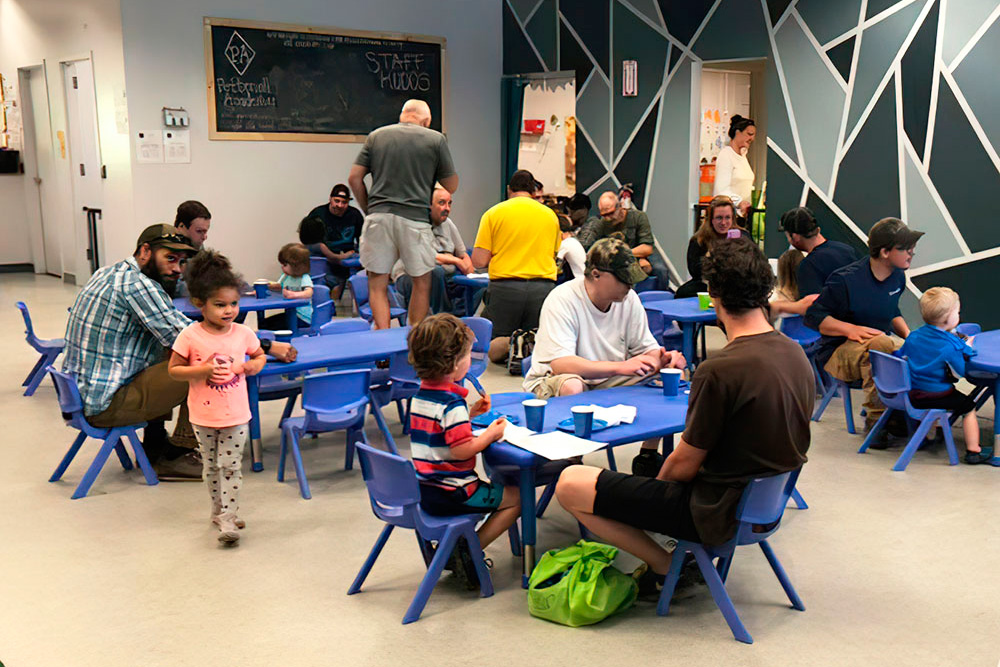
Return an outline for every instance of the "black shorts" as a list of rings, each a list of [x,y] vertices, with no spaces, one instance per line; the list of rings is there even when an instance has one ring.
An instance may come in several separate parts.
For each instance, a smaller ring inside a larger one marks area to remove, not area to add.
[[[676,539],[699,542],[700,538],[691,513],[690,504],[692,484],[663,481],[652,478],[602,470],[597,480],[595,489],[594,514],[639,528],[667,535]]]
[[[958,415],[964,415],[975,410],[975,402],[971,397],[953,388],[945,392],[927,392],[919,390],[911,390],[909,394],[910,401],[914,408],[921,409],[943,409],[953,412]]]
[[[515,330],[522,329],[528,330],[538,328],[539,316],[544,300],[555,286],[555,281],[541,279],[535,280],[512,280],[492,280],[487,288],[484,300],[485,305],[482,315],[493,323],[492,337],[509,337]]]

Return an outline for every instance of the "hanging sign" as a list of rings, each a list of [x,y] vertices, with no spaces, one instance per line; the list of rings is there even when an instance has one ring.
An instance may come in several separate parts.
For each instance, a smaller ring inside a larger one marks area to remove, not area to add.
[[[623,60],[622,91],[622,95],[626,97],[633,97],[637,96],[638,89],[637,70],[637,60]]]

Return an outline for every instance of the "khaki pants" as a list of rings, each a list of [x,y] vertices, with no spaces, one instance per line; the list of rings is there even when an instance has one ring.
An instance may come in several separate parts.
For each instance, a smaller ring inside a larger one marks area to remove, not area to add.
[[[173,444],[183,447],[196,448],[197,444],[189,421],[186,400],[189,383],[172,380],[167,371],[168,362],[164,361],[149,367],[138,374],[127,384],[123,386],[114,394],[111,404],[102,412],[86,419],[94,426],[104,428],[129,425],[141,422],[162,422],[171,419],[173,407],[181,406],[173,437]],[[152,461],[157,453],[147,452]]]
[[[561,374],[559,375],[549,375],[543,378],[541,382],[534,387],[533,392],[539,399],[546,399],[558,396],[562,386],[567,380],[576,379],[582,381],[586,391],[611,388],[612,387],[635,385],[646,379],[646,376],[613,376],[595,385],[588,384],[586,380],[577,374]]]
[[[869,351],[873,350],[890,354],[902,346],[903,341],[893,336],[879,335],[863,343],[848,340],[835,349],[832,356],[825,366],[825,370],[834,377],[846,382],[861,381],[865,397],[863,406],[867,413],[866,421],[870,422],[876,419],[885,411],[885,407],[879,399],[872,375]]]

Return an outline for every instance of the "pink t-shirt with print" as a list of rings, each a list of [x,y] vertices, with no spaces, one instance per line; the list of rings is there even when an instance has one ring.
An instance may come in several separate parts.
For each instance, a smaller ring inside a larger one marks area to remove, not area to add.
[[[243,373],[236,374],[230,371],[223,382],[215,383],[211,378],[191,380],[187,400],[191,423],[200,426],[219,428],[234,426],[249,422],[251,417],[246,380]],[[171,349],[187,359],[189,365],[202,365],[209,361],[228,370],[235,364],[243,365],[246,354],[252,354],[261,347],[253,329],[235,322],[225,334],[210,333],[199,321],[190,325],[177,336]]]

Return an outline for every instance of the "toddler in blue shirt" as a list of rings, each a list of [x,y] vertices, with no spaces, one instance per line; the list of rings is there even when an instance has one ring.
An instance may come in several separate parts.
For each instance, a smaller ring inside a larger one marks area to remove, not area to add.
[[[964,340],[953,331],[959,322],[960,302],[958,294],[949,288],[935,287],[926,291],[920,299],[921,314],[926,324],[909,335],[899,352],[908,361],[912,386],[909,396],[912,405],[919,409],[945,409],[963,416],[963,425],[966,447],[965,464],[989,463],[993,456],[993,447],[980,448],[978,423],[973,399],[955,388],[954,383],[965,374],[967,360],[977,353],[970,345],[972,339]]]

